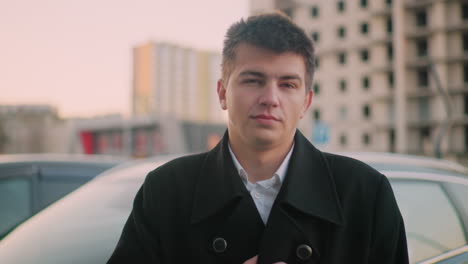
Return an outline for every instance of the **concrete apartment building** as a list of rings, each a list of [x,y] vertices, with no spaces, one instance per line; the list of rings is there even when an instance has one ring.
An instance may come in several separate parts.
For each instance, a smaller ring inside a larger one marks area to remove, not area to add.
[[[187,48],[171,44],[158,42],[152,42],[134,47],[133,54],[133,77],[133,88],[132,111],[134,116],[151,116],[163,119],[173,119],[203,123],[224,123],[224,113],[220,108],[216,92],[216,84],[221,75],[220,66],[222,57],[218,53]]]
[[[328,139],[321,149],[337,151],[387,151],[416,154],[433,155],[435,145],[446,121],[447,128],[441,143],[441,152],[444,158],[467,160],[468,136],[468,1],[456,0],[360,0],[353,1],[335,0],[251,0],[251,14],[274,9],[281,9],[306,30],[315,41],[317,57],[317,72],[314,84],[315,95],[309,117],[303,126],[314,127],[319,121],[326,129]]]

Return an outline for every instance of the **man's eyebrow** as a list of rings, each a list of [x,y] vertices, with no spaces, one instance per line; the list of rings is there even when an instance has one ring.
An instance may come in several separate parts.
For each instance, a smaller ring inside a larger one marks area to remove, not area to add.
[[[287,74],[289,75],[280,76],[280,79],[283,80],[288,80],[293,79],[302,80],[302,79],[299,75],[293,74],[289,74],[291,75]]]
[[[240,73],[239,76],[243,77],[247,76],[251,76],[262,77],[262,78],[266,76],[264,73],[252,70],[248,70]],[[302,80],[301,76],[296,74],[286,74],[284,75],[279,77],[279,79],[283,80],[287,80],[292,79]]]
[[[247,70],[248,71],[244,71],[239,74],[240,77],[252,76],[261,77],[265,77],[265,74],[257,71]]]

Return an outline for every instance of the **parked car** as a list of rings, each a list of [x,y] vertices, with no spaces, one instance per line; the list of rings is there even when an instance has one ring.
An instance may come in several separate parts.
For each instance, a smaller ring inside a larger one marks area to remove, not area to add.
[[[444,264],[466,264],[468,259],[468,245],[465,245],[465,246],[455,249],[435,257],[422,262],[419,264],[429,264],[433,263]]]
[[[380,152],[339,152],[338,154],[355,158],[363,161],[369,164],[379,170],[402,171],[432,172],[438,173],[439,172],[445,173],[450,172],[462,176],[468,176],[468,168],[452,161],[427,157],[403,154]]]
[[[66,195],[102,172],[124,161],[125,159],[102,156],[76,155],[54,154],[17,154],[13,155],[0,155],[0,240],[19,224],[44,208],[53,202]]]
[[[60,263],[105,263],[116,246],[123,226],[131,210],[133,198],[148,172],[164,163],[172,157],[141,161],[117,167],[108,171],[38,214],[20,226],[0,243],[0,263],[45,263],[49,264]],[[399,170],[397,165],[390,162],[386,165],[385,160],[374,161],[368,163],[376,167],[390,179],[396,198],[405,221],[411,264],[427,260],[421,263],[465,263],[461,261],[455,262],[445,262],[441,259],[429,260],[448,253],[459,248],[450,258],[458,257],[468,262],[466,251],[468,228],[468,178],[460,173],[438,167],[436,171],[426,172],[430,167],[411,165],[412,170]]]

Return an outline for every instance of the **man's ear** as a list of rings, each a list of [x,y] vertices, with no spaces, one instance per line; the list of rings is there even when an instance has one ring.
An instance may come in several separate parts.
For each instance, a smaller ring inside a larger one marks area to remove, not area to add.
[[[304,101],[303,110],[300,116],[301,120],[305,114],[310,107],[312,102],[313,94],[313,92],[311,88],[306,94]]]
[[[222,79],[219,79],[217,83],[217,91],[219,100],[221,107],[223,110],[227,110],[226,95],[226,90],[224,82]]]

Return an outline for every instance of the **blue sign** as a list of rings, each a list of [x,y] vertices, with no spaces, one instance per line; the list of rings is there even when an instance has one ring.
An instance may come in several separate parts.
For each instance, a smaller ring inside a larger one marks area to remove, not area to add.
[[[312,143],[319,145],[324,145],[328,143],[329,141],[330,130],[328,125],[325,123],[321,121],[316,121],[313,126],[312,133]]]

